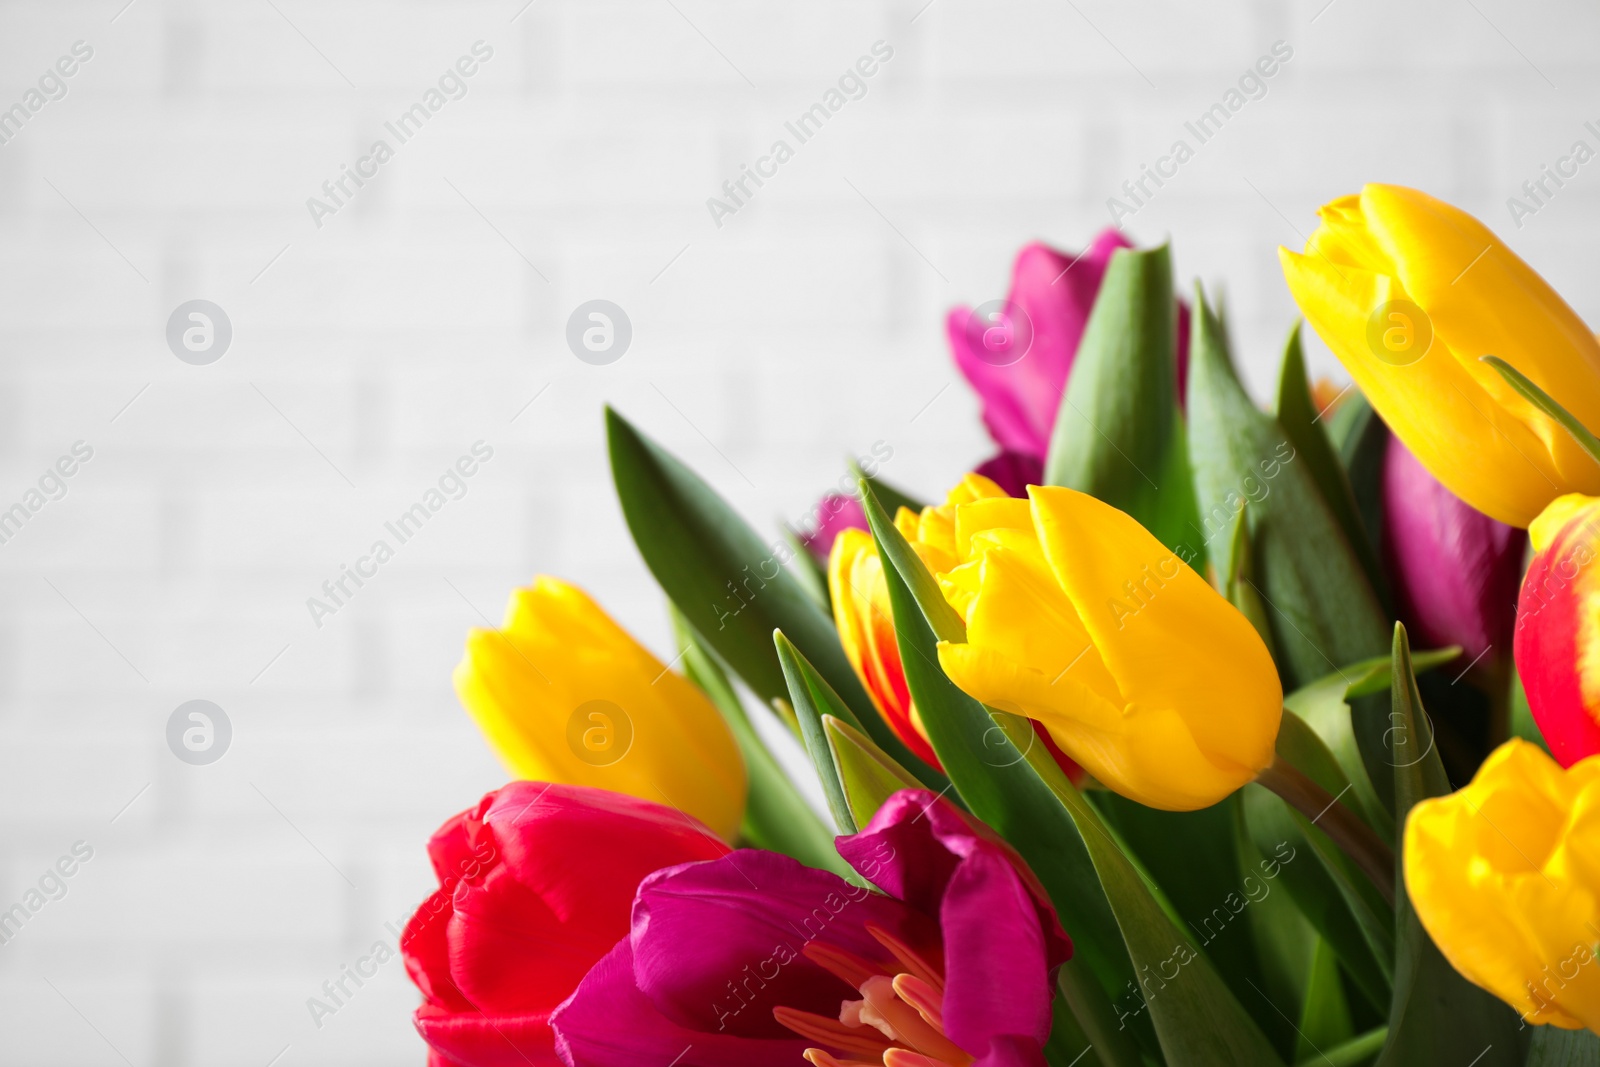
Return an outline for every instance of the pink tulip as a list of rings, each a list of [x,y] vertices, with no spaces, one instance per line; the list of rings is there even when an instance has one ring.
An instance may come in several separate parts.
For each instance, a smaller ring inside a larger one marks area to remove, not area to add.
[[[1085,253],[1074,257],[1037,242],[1025,246],[1016,257],[1010,293],[1002,307],[996,301],[973,310],[962,306],[949,312],[946,328],[956,365],[981,398],[983,420],[1002,453],[989,463],[999,463],[1001,474],[1029,474],[1028,459],[1042,471],[1056,417],[1082,335],[1114,251],[1131,246],[1118,230],[1104,230]],[[1187,371],[1188,308],[1180,302],[1178,333],[1178,394],[1181,401]],[[1010,491],[1003,479],[995,479]]]

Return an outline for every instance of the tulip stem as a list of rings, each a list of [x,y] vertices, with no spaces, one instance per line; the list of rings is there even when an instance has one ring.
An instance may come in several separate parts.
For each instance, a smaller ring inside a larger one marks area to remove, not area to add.
[[[1371,880],[1390,905],[1395,898],[1395,860],[1392,850],[1351,809],[1298,769],[1279,757],[1257,777],[1257,783],[1272,791],[1332,839]]]

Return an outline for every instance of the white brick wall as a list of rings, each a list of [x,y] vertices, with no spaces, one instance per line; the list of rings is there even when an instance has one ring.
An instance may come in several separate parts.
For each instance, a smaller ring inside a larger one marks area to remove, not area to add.
[[[973,400],[955,379],[941,336],[945,308],[1002,295],[1014,249],[1034,236],[1079,248],[1106,222],[1105,201],[1281,38],[1295,59],[1129,223],[1138,240],[1173,239],[1181,278],[1225,284],[1248,378],[1263,395],[1292,312],[1273,249],[1311,229],[1314,206],[1369,179],[1419,184],[1478,212],[1600,322],[1592,228],[1600,219],[1600,168],[1587,169],[1518,232],[1503,202],[1580,135],[1597,80],[1590,47],[1600,15],[1579,3],[1184,2],[896,0],[769,4],[647,0],[422,3],[134,0],[0,2],[0,107],[8,106],[80,38],[95,54],[0,153],[0,508],[81,438],[95,455],[0,554],[0,908],[8,907],[77,839],[95,855],[0,953],[0,1063],[166,1067],[422,1063],[404,970],[394,963],[318,1031],[304,1001],[427,891],[426,834],[503,779],[448,686],[465,631],[538,570],[579,580],[660,650],[665,618],[606,484],[599,404],[610,400],[692,463],[756,521],[800,515],[852,451],[891,442],[887,476],[930,497],[987,451]],[[303,602],[480,437],[495,458],[350,604],[315,630]],[[316,229],[304,203],[479,38],[495,57],[347,206]],[[703,204],[880,38],[895,58],[721,230]],[[633,318],[633,349],[608,368],[578,363],[562,341],[567,313],[593,296],[616,300]],[[226,708],[236,733],[226,759],[198,768],[172,758],[163,729],[177,704],[201,696]],[[163,340],[168,314],[196,296],[219,302],[235,327],[226,358],[205,368],[179,363]]]

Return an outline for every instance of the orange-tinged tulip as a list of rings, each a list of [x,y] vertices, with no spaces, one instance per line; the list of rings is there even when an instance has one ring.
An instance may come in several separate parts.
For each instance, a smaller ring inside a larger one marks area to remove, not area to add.
[[[1420,191],[1396,186],[1367,184],[1359,195],[1343,197],[1320,208],[1321,223],[1301,255],[1280,248],[1280,259],[1291,292],[1310,323],[1343,363],[1386,423],[1440,482],[1481,512],[1510,525],[1526,527],[1550,501],[1566,492],[1600,493],[1600,468],[1560,426],[1516,393],[1481,356],[1495,355],[1514,365],[1589,427],[1600,428],[1600,343],[1568,304],[1533,270],[1475,218]]]
[[[746,794],[745,769],[734,739],[718,711],[695,685],[666,667],[576,586],[540,575],[532,587],[513,591],[501,630],[473,629],[454,678],[458,696],[509,770],[519,778],[597,787],[676,807],[731,840],[741,822]]]
[[[981,499],[954,507],[952,526],[956,565],[938,576],[947,598],[967,620],[967,644],[940,643],[940,661],[949,677],[967,693],[989,705],[1028,716],[1042,724],[1061,749],[1105,786],[1148,807],[1190,811],[1217,803],[1271,765],[1282,712],[1282,690],[1273,660],[1252,625],[1189,566],[1127,514],[1088,495],[1065,488],[1029,486],[1029,499]]]
[[[845,529],[836,537],[829,559],[829,582],[835,620],[845,654],[886,723],[917,756],[936,768],[940,766],[910,696],[900,657],[882,566],[871,535],[863,529]],[[958,504],[986,498],[1006,498],[1006,494],[990,479],[970,473],[948,493],[946,505],[923,508],[921,515],[901,507],[895,519],[896,525],[931,571],[938,573],[956,565],[953,511]]]
[[[1585,760],[1564,771],[1534,744],[1513,738],[1490,755],[1469,785],[1453,794],[1422,801],[1412,809],[1404,832],[1404,873],[1407,890],[1418,917],[1442,953],[1462,975],[1516,1008],[1528,1022],[1571,1029],[1600,1027],[1600,841],[1600,759]]]

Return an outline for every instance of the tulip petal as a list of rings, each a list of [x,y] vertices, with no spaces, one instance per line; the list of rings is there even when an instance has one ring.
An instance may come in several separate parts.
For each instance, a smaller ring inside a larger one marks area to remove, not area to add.
[[[561,1067],[562,1061],[557,1055],[547,1012],[490,1017],[481,1012],[451,1013],[425,1006],[418,1010],[414,1019],[417,1030],[436,1055],[442,1055],[461,1067]]]
[[[835,541],[828,572],[833,613],[841,644],[850,665],[862,682],[877,711],[899,739],[922,760],[937,769],[940,765],[928,741],[915,724],[912,703],[900,658],[880,562],[870,534],[861,530],[844,530]]]
[[[754,1040],[710,1030],[686,1029],[661,1014],[635,982],[633,948],[626,937],[589,972],[572,996],[552,1016],[556,1046],[568,1067],[714,1067],[747,1067],[751,1063],[800,1063],[808,1042],[797,1039]]]
[[[1131,713],[1176,713],[1207,760],[1244,783],[1272,762],[1283,694],[1272,659],[1252,625],[1192,569],[1126,514],[1085,494],[1057,487],[1030,488],[1038,535],[1055,576],[1072,602]]]
[[[1013,662],[1007,655],[971,644],[940,643],[938,651],[941,667],[962,690],[987,705],[1038,720],[1061,750],[1095,778],[1140,803],[1165,810],[1192,810],[1209,806],[1249,781],[1256,774],[1233,764],[1220,765],[1199,748],[1186,721],[1172,709],[1146,708],[1122,709],[1072,677],[1076,668],[1052,680],[1049,676]]]
[[[1461,646],[1465,663],[1494,667],[1508,656],[1525,541],[1523,532],[1481,514],[1452,493],[1421,465],[1398,437],[1389,437],[1382,478],[1386,554],[1401,616],[1422,647]]]
[[[1428,933],[1458,972],[1519,1010],[1527,1021],[1569,1028],[1600,1025],[1600,969],[1593,952],[1600,935],[1600,903],[1596,897],[1595,841],[1600,840],[1600,761],[1587,761],[1565,773],[1535,745],[1514,739],[1492,753],[1469,785],[1455,793],[1416,804],[1405,830],[1404,868],[1408,894]]]
[[[541,576],[531,588],[514,592],[501,630],[475,630],[469,635],[466,655],[455,671],[455,687],[461,701],[512,773],[521,778],[593,785],[682,809],[729,840],[740,826],[747,781],[738,748],[719,713],[699,689],[660,662],[577,587]],[[596,754],[572,742],[570,719],[592,701],[610,738],[629,743],[618,755]]]
[[[969,329],[970,311],[962,307],[952,311],[947,320],[947,332],[955,362],[983,402],[983,419],[994,439],[1002,448],[1041,458],[1046,453],[1057,410],[1074,357],[1112,252],[1131,245],[1116,229],[1104,230],[1086,252],[1072,259],[1040,243],[1029,244],[1020,251],[1014,264],[1010,300],[1025,312],[1032,330],[1031,346],[1019,360],[997,366],[995,356],[976,345]]]
[[[1600,534],[1600,502],[1574,494],[1557,500],[1533,523],[1534,544],[1543,546],[1533,557],[1521,588],[1514,648],[1517,668],[1539,730],[1557,761],[1567,768],[1600,751],[1600,724],[1594,711],[1600,708],[1600,604],[1600,578],[1594,571],[1596,537]]]
[[[946,1034],[964,1049],[979,1053],[1004,1035],[1023,1035],[1040,1044],[1048,1037],[1050,1026],[1050,972],[1071,956],[1071,947],[1041,886],[1008,846],[978,831],[960,814],[926,790],[905,790],[890,798],[862,832],[839,840],[840,853],[874,883],[922,911],[939,914],[944,941],[945,994],[942,1013]]]
[[[661,1014],[678,1024],[698,1030],[764,1039],[779,1039],[791,1033],[772,1017],[772,1008],[782,1006],[832,1017],[855,991],[800,953],[813,941],[871,960],[885,956],[882,946],[864,931],[868,923],[880,926],[912,945],[937,944],[937,933],[925,919],[898,902],[774,853],[742,849],[714,862],[685,865],[658,871],[640,883],[634,908],[632,940],[634,981]]]
[[[1600,493],[1600,468],[1571,437],[1479,359],[1490,354],[1504,358],[1590,426],[1600,425],[1600,343],[1554,290],[1475,218],[1427,195],[1397,186],[1367,185],[1358,197],[1346,197],[1322,208],[1323,223],[1308,242],[1305,255],[1279,250],[1285,276],[1298,304],[1389,425],[1438,479],[1475,508],[1509,525],[1525,526],[1553,496],[1572,489]],[[1408,300],[1420,310],[1433,344],[1417,361],[1401,365],[1378,357],[1369,341],[1370,317],[1391,300]]]

